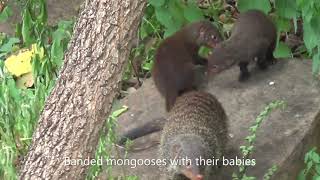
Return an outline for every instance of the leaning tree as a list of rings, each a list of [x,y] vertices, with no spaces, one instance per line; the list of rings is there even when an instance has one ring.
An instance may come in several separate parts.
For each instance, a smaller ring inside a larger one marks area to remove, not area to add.
[[[88,166],[65,166],[64,158],[77,159],[93,158],[94,152],[98,142],[99,134],[106,118],[109,114],[113,100],[119,91],[120,82],[125,63],[128,58],[132,42],[135,37],[146,4],[146,0],[87,0],[85,3],[74,28],[74,33],[68,49],[64,58],[64,63],[55,87],[48,98],[33,136],[32,143],[21,170],[20,175],[20,179],[83,179]]]

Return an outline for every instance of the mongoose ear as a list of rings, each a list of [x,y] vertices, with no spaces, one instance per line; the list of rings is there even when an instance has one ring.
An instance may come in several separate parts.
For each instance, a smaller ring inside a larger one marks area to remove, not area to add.
[[[203,25],[201,25],[199,29],[199,35],[203,37],[205,34],[207,30],[207,28]]]

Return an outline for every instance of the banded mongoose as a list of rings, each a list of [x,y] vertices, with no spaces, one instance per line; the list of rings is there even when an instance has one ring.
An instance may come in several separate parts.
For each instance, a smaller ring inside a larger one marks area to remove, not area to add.
[[[249,62],[256,61],[258,67],[263,70],[267,68],[269,64],[275,63],[274,62],[273,52],[275,48],[277,36],[276,28],[272,21],[262,12],[258,10],[248,10],[240,15],[238,20],[235,22],[230,38],[216,46],[212,54],[208,57],[208,61],[209,71],[214,73],[221,69],[225,69],[237,63],[240,68],[240,72],[239,81],[243,81],[247,80],[250,76],[247,66]]]
[[[217,43],[222,41],[221,35],[215,26],[209,21],[201,21],[195,22],[187,25],[177,32],[163,41],[160,45],[156,52],[154,65],[152,71],[152,76],[156,86],[161,95],[165,98],[166,110],[169,111],[173,105],[177,96],[184,92],[195,89],[201,84],[204,76],[201,76],[205,73],[206,69],[199,69],[197,65],[207,65],[207,60],[198,55],[199,48],[204,45],[211,47],[214,47]]]
[[[161,169],[169,178],[173,178],[175,180],[182,179],[201,180],[210,180],[216,178],[219,170],[217,165],[205,166],[206,165],[196,166],[196,158],[210,159],[215,158],[222,158],[225,152],[226,145],[228,141],[228,126],[226,113],[218,100],[212,95],[206,92],[198,91],[190,91],[179,96],[170,112],[167,121],[164,126],[162,133],[159,152],[160,159],[165,159],[167,163]],[[191,160],[191,164],[177,165],[170,165],[170,159],[189,157]]]

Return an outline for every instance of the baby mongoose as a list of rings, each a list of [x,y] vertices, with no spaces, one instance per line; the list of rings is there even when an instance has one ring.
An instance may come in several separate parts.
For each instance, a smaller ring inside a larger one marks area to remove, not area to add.
[[[213,52],[208,58],[209,72],[219,72],[220,69],[224,69],[233,65],[234,64],[238,64],[240,68],[240,72],[239,81],[243,81],[249,78],[250,74],[246,66],[253,60],[257,61],[257,66],[263,70],[267,68],[270,63],[271,65],[274,61],[273,54],[273,50],[275,49],[277,33],[276,28],[272,21],[262,12],[258,10],[248,10],[240,15],[238,20],[235,22],[230,38],[225,41],[217,46],[216,47]]]
[[[217,179],[218,170],[219,170],[217,165],[211,165],[209,166],[197,164],[197,158],[207,159],[218,158],[222,158],[225,152],[225,148],[228,141],[228,126],[226,113],[218,100],[212,95],[208,93],[200,91],[190,91],[179,96],[170,112],[167,121],[164,126],[162,133],[159,153],[160,159],[165,159],[167,162],[166,166],[161,167],[161,169],[167,176],[172,178],[175,180],[182,179],[201,180],[205,179],[206,180]],[[177,165],[170,164],[170,159],[175,159],[186,158],[190,159],[189,163]]]
[[[166,110],[169,111],[173,105],[177,96],[178,96],[184,92],[195,89],[201,84],[204,76],[205,70],[197,65],[207,65],[207,60],[198,55],[199,48],[203,45],[214,47],[218,42],[222,41],[221,35],[215,26],[208,21],[199,21],[187,25],[177,32],[163,41],[160,45],[156,52],[154,65],[152,71],[153,79],[158,90],[162,96],[164,96],[166,103]]]

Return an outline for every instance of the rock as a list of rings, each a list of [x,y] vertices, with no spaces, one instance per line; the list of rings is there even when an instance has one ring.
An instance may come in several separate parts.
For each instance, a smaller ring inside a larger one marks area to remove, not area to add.
[[[132,87],[129,87],[127,90],[128,94],[131,94],[137,91],[136,88]]]
[[[312,146],[320,147],[320,115],[319,111],[320,97],[319,82],[313,80],[311,72],[311,60],[280,60],[275,65],[271,66],[268,70],[264,71],[257,70],[253,68],[251,77],[247,82],[241,83],[237,81],[239,71],[239,67],[234,67],[211,79],[208,85],[208,91],[216,96],[225,109],[229,118],[231,139],[227,158],[241,157],[239,151],[239,146],[244,144],[244,138],[249,134],[248,129],[254,122],[256,117],[264,108],[269,103],[274,100],[282,100],[287,103],[287,107],[283,110],[276,110],[262,123],[261,127],[257,132],[257,137],[255,145],[255,150],[251,158],[256,159],[256,165],[252,167],[248,168],[248,176],[256,176],[260,180],[263,176],[272,165],[278,165],[278,170],[272,179],[290,180],[295,178],[304,165],[303,163],[304,155]],[[142,87],[122,100],[121,104],[129,106],[129,111],[123,114],[118,120],[119,126],[117,131],[121,133],[138,125],[156,118],[166,116],[164,108],[164,101],[156,90],[152,80],[145,81]],[[143,179],[159,179],[160,175],[157,166],[137,166],[136,168],[113,166],[113,175],[123,175],[123,169],[126,175],[136,175]],[[157,144],[152,147],[136,151],[129,151],[128,156],[129,159],[157,159]],[[136,140],[134,146],[140,148],[146,147],[151,145],[155,142],[159,142],[160,132]],[[228,170],[225,173],[226,179],[231,179],[232,172],[239,167],[235,167],[227,166]],[[269,82],[273,82],[272,86]]]

